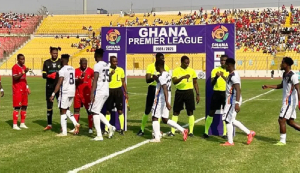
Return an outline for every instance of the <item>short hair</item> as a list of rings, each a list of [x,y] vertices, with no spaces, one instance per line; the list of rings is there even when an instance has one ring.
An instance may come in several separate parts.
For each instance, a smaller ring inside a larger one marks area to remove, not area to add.
[[[50,46],[50,52],[52,52],[54,50],[61,51],[61,47],[54,47]]]
[[[157,60],[155,63],[155,68],[156,66],[159,67],[164,67],[164,63],[166,63],[164,61],[160,59],[161,60]]]
[[[84,61],[88,61],[87,60],[86,58],[80,58],[80,62]]]
[[[161,57],[162,55],[164,58],[164,54],[162,53],[156,53],[156,57],[155,55],[156,59],[157,59]]]
[[[110,56],[110,60],[114,58],[118,59],[117,58],[116,56],[115,56]]]
[[[189,60],[190,59],[186,56],[182,56],[181,58],[181,62],[182,64],[185,60]]]
[[[221,58],[229,58],[228,55],[224,54],[226,55],[221,55],[220,59]]]
[[[235,60],[232,58],[227,58],[226,60],[226,64],[231,64],[235,65]]]
[[[101,57],[102,58],[105,51],[101,48],[100,49],[96,49],[94,54],[96,58],[97,57]]]
[[[23,54],[18,54],[17,57],[18,60],[21,56],[25,57],[24,56]]]
[[[284,61],[287,65],[292,66],[294,63],[293,59],[289,57],[284,57],[283,59],[283,63]]]
[[[69,60],[70,56],[69,54],[62,54],[61,57],[61,59],[64,59]]]

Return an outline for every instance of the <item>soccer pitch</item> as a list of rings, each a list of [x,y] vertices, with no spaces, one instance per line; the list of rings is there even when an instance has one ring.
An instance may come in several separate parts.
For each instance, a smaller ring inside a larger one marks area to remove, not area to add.
[[[251,145],[246,145],[247,136],[238,130],[234,139],[236,145],[232,147],[222,147],[218,145],[225,140],[219,137],[211,137],[207,140],[200,138],[204,130],[204,120],[195,124],[194,137],[183,142],[180,133],[173,137],[164,137],[161,143],[149,143],[95,165],[80,172],[199,172],[298,172],[300,168],[299,162],[300,146],[300,134],[292,128],[287,127],[287,146],[272,146],[279,138],[279,129],[277,121],[281,106],[282,90],[267,93],[247,102],[241,106],[241,111],[236,118],[250,129],[256,131],[257,135]],[[90,141],[94,135],[88,134],[87,117],[86,111],[82,108],[80,118],[81,130],[79,135],[75,136],[71,134],[66,137],[56,137],[55,135],[60,132],[60,118],[58,108],[55,100],[53,130],[44,132],[43,129],[46,125],[45,81],[40,77],[28,78],[28,83],[31,89],[27,114],[26,125],[30,128],[19,131],[12,130],[12,109],[11,77],[2,77],[2,82],[5,92],[5,97],[0,100],[0,172],[67,172],[137,144],[151,138],[152,129],[150,116],[144,137],[135,136],[140,127],[141,118],[144,113],[145,100],[147,87],[144,79],[128,79],[129,102],[131,110],[128,114],[128,130],[123,137],[116,132],[112,140],[105,137],[103,142]],[[262,84],[279,84],[280,80],[242,80],[242,91],[243,101],[267,92],[261,89]],[[201,100],[194,114],[196,119],[204,117],[205,95],[204,80],[199,80],[199,88],[201,92]],[[184,125],[188,122],[186,112],[182,110],[179,120],[179,124]],[[164,133],[171,129],[163,124],[161,129]],[[68,120],[68,129],[73,128],[72,123]],[[173,87],[173,95],[175,90]]]

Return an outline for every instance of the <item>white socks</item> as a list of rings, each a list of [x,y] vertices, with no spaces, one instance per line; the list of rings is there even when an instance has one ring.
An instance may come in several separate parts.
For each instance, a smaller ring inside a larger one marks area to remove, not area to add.
[[[106,118],[101,112],[99,115],[100,120],[109,128],[111,127],[110,123],[109,122]]]
[[[280,142],[284,143],[285,145],[286,141],[286,134],[280,134]]]
[[[237,127],[248,135],[250,134],[250,130],[243,125],[240,121],[234,120],[233,121],[233,125]]]
[[[152,123],[154,134],[156,140],[160,140],[160,125],[158,121],[153,121]]]
[[[232,123],[228,123],[227,125],[226,123],[227,130],[227,134],[228,142],[231,144],[233,144],[233,124]]]
[[[73,117],[75,116],[72,116],[70,111],[68,110],[67,109],[66,114],[68,117],[72,122],[75,127],[77,124],[78,124],[75,118]]]
[[[174,128],[175,128],[181,132],[183,133],[184,132],[184,128],[182,127],[172,120],[169,119],[167,122],[167,124]]]
[[[102,136],[100,124],[100,116],[98,115],[93,115],[93,119],[95,130],[96,128],[97,136]]]
[[[62,132],[63,134],[67,134],[67,116],[68,115],[65,114],[61,115],[61,122]]]

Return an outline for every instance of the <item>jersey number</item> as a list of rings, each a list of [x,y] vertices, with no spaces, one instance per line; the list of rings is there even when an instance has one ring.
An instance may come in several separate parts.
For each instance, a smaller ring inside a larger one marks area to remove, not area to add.
[[[104,75],[103,82],[107,82],[105,81],[109,82],[109,69],[103,69],[103,71],[102,71]]]
[[[70,77],[69,84],[72,84],[70,85],[74,84],[74,77],[73,73],[70,73]]]

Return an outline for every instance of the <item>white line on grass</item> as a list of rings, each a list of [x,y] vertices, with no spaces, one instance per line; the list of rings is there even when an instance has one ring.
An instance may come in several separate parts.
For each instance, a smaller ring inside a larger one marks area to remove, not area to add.
[[[130,151],[148,143],[149,143],[150,140],[149,139],[129,147],[120,151],[116,152],[105,157],[103,157],[93,162],[87,164],[81,167],[68,171],[68,173],[78,173],[76,172],[81,171],[89,168],[95,165],[103,162],[115,157],[124,153]],[[275,90],[271,90],[269,91],[251,98],[244,101],[241,103],[245,103],[249,101],[250,101],[267,94]],[[205,119],[205,117],[203,117],[196,120],[195,119],[195,123],[197,123]],[[190,124],[186,124],[181,127],[186,127]]]

